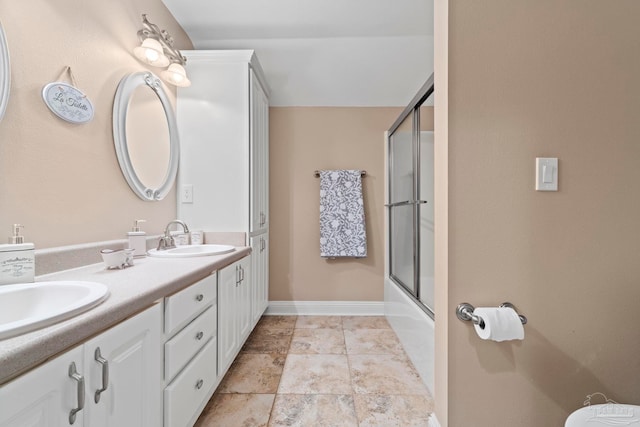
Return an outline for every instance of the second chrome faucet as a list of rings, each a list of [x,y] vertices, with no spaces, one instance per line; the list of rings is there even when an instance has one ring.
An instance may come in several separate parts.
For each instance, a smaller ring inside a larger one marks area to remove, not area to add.
[[[170,235],[170,228],[173,224],[177,224],[182,226],[184,233],[189,233],[189,229],[185,222],[178,220],[171,220],[167,225],[165,229],[164,234],[159,240],[157,250],[160,251],[176,248],[175,242],[174,238]]]

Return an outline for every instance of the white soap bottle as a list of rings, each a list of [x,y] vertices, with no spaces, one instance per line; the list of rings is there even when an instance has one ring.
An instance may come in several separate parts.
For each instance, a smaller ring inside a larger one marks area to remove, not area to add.
[[[20,233],[20,229],[25,227],[19,224],[13,224],[13,235],[9,237],[9,244],[0,245],[0,285],[19,283],[29,283],[34,281],[35,277],[35,252],[33,243],[24,243],[24,238]]]
[[[134,225],[131,231],[127,233],[128,239],[129,248],[134,249],[133,256],[136,257],[145,257],[147,252],[146,245],[146,232],[141,231],[140,224],[147,221],[145,220],[135,220]]]

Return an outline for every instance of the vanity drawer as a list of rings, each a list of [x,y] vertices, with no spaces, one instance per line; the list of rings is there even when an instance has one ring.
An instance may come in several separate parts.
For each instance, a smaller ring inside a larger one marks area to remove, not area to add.
[[[183,427],[192,424],[197,416],[196,411],[203,408],[215,384],[216,378],[216,354],[217,350],[216,339],[212,338],[192,361],[164,391],[164,427]]]
[[[217,274],[213,273],[208,277],[185,289],[169,297],[165,298],[165,322],[164,326],[166,335],[170,336],[183,326],[193,319],[207,307],[216,301],[217,279]]]
[[[216,326],[217,318],[215,306],[211,306],[203,313],[194,320],[169,341],[165,345],[165,378],[168,383],[205,344],[210,338],[216,334]]]

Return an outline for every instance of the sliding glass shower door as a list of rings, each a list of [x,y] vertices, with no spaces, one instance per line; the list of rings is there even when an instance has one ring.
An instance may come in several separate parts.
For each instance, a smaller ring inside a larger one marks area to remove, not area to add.
[[[435,308],[434,303],[434,167],[433,110],[432,105],[433,83],[431,78],[389,131],[388,148],[388,190],[389,270],[390,278],[410,295],[433,318]]]
[[[392,278],[413,294],[417,291],[414,272],[416,267],[414,250],[415,244],[412,224],[415,222],[415,211],[413,202],[414,196],[414,184],[415,178],[413,164],[413,116],[408,116],[391,136],[389,140],[390,148],[389,162],[390,172],[389,200],[390,240],[390,270]]]

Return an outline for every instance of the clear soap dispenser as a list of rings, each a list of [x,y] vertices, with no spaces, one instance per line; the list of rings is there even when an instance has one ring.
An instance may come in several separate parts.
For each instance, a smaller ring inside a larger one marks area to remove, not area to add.
[[[136,257],[145,257],[147,252],[146,247],[146,232],[141,231],[140,224],[147,221],[142,219],[134,221],[134,225],[131,231],[127,233],[128,238],[129,248],[134,249],[133,256]]]
[[[35,278],[35,252],[33,243],[25,243],[24,238],[20,233],[23,226],[19,224],[14,224],[12,230],[12,235],[8,238],[9,243],[0,245],[0,285],[33,282]]]

